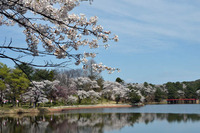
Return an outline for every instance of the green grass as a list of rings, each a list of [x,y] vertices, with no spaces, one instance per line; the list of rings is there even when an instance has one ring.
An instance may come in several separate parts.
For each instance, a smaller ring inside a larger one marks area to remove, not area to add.
[[[11,103],[7,103],[3,105],[3,107],[0,106],[0,114],[1,112],[5,112],[7,111],[20,109],[23,110],[23,109],[25,110],[29,110],[34,109],[32,104],[30,107],[30,103],[19,104],[19,108],[17,104],[14,108],[13,105]],[[72,105],[91,105],[106,104],[116,104],[116,102],[111,100],[108,100],[104,98],[100,99],[95,102],[92,101],[92,99],[88,98],[84,99],[81,102],[81,104],[76,103]],[[43,104],[42,103],[37,106],[36,108],[55,107],[63,106],[67,106],[67,104],[63,101],[55,101],[51,103],[50,102]],[[124,104],[121,102],[117,103],[120,104]],[[71,104],[68,104],[68,106],[71,106]]]

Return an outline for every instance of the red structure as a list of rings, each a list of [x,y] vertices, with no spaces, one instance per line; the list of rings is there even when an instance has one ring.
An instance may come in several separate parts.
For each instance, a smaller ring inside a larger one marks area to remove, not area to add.
[[[167,99],[167,103],[170,104],[197,104],[198,103],[198,99]]]

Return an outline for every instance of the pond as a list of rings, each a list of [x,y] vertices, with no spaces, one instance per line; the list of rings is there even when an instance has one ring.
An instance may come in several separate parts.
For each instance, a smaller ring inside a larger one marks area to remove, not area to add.
[[[175,105],[148,105],[143,107],[123,108],[116,108],[94,109],[72,110],[61,113],[48,114],[44,115],[29,114],[15,115],[10,115],[0,116],[0,121],[1,125],[0,129],[0,133],[134,133],[162,133],[186,133],[190,132],[195,133],[199,132],[200,118],[200,104],[179,104]]]

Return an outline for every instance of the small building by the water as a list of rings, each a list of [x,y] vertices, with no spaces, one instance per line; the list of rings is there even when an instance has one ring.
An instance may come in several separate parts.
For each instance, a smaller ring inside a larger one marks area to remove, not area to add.
[[[199,99],[167,99],[167,103],[170,104],[199,104]]]

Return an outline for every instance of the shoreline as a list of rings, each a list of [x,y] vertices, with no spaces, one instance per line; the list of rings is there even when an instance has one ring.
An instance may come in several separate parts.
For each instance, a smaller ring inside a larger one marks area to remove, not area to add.
[[[144,106],[143,104],[139,105],[122,104],[98,104],[96,105],[85,105],[69,106],[65,106],[51,107],[47,107],[33,108],[29,109],[17,108],[11,108],[3,109],[5,108],[0,109],[0,115],[5,114],[16,114],[33,113],[39,113],[37,114],[42,113],[40,114],[49,113],[55,113],[62,112],[70,110],[76,110],[85,109],[89,109],[106,108],[124,108],[137,107]]]
[[[109,104],[107,105],[86,105],[72,106],[56,107],[49,108],[47,109],[51,112],[61,112],[71,110],[75,110],[86,109],[90,109],[105,108],[123,108],[134,107],[145,106],[143,105],[138,105],[122,104]]]

